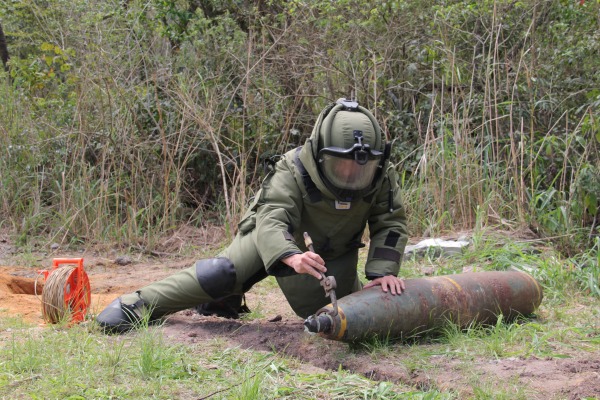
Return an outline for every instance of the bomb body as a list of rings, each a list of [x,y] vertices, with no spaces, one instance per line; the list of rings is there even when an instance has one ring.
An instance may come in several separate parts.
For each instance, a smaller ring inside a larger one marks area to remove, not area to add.
[[[466,326],[472,323],[493,323],[501,313],[506,319],[533,313],[541,303],[543,295],[542,288],[536,280],[526,273],[515,271],[494,271],[458,274],[405,280],[406,290],[400,295],[393,295],[382,292],[380,288],[374,287],[357,292],[338,300],[338,315],[331,316],[332,304],[323,307],[305,321],[306,328],[312,332],[317,332],[328,339],[347,341],[355,341],[375,336],[395,338],[407,337],[418,333],[437,328],[450,321],[461,326]]]

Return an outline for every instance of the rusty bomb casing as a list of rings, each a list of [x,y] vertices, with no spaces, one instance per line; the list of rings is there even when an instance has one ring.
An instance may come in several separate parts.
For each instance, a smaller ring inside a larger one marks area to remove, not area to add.
[[[400,296],[382,292],[381,287],[374,287],[357,292],[338,300],[338,315],[329,315],[333,309],[331,304],[322,308],[314,315],[307,318],[304,324],[308,331],[320,333],[325,338],[344,341],[356,341],[375,336],[394,338],[404,338],[439,327],[450,321],[463,327],[473,323],[494,323],[500,314],[505,318],[510,319],[519,315],[528,315],[534,312],[541,303],[543,295],[542,287],[533,277],[524,272],[512,271],[494,271],[467,273],[405,280],[406,289]]]

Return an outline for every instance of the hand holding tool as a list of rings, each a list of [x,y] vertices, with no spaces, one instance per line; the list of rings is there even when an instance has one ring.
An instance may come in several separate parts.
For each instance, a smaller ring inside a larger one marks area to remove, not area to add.
[[[332,316],[336,316],[338,313],[337,301],[337,297],[335,291],[337,286],[335,278],[332,276],[326,276],[324,273],[320,272],[321,277],[320,284],[324,289],[326,297],[330,297],[333,308],[329,314]],[[315,253],[313,243],[311,238],[307,232],[303,233],[305,244],[309,251]]]

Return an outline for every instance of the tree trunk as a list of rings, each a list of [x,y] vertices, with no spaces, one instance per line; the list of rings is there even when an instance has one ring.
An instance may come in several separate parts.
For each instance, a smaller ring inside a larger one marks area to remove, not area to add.
[[[2,27],[1,23],[0,26],[0,58],[2,61],[5,71],[9,72],[8,71],[8,65],[9,55],[5,36]]]

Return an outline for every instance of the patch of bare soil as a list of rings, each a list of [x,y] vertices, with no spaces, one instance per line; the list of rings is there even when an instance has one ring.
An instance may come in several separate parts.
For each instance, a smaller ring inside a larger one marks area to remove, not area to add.
[[[41,308],[41,290],[44,280],[39,271],[51,269],[53,258],[83,258],[85,271],[88,275],[92,291],[90,313],[97,314],[115,298],[122,294],[131,292],[147,284],[166,277],[192,264],[196,259],[178,256],[182,249],[192,243],[205,249],[216,248],[225,238],[224,229],[219,227],[207,227],[201,228],[183,227],[158,242],[156,251],[141,254],[137,257],[124,256],[116,249],[99,247],[84,253],[74,254],[50,249],[42,250],[29,257],[39,261],[37,265],[30,267],[21,266],[10,262],[18,256],[18,250],[5,230],[0,230],[0,316],[18,316],[28,323],[44,325]],[[37,283],[37,292],[34,290]]]
[[[550,357],[542,359],[536,357],[522,358],[514,357],[496,360],[475,360],[469,367],[469,374],[477,374],[471,378],[481,383],[486,382],[492,387],[506,389],[510,384],[528,388],[528,398],[535,399],[600,399],[600,351],[591,353],[581,354],[568,358],[554,358]],[[444,359],[437,374],[433,376],[418,372],[414,373],[414,379],[422,382],[425,386],[435,384],[437,388],[446,389],[450,388],[466,394],[472,394],[460,390],[465,381],[464,365],[457,361]]]
[[[500,382],[517,377],[539,393],[541,398],[556,394],[563,396],[569,399],[594,398],[600,398],[600,354],[592,354],[587,357],[576,357],[568,359],[556,358],[539,359],[535,357],[524,359],[509,358],[495,361],[482,366],[483,371],[490,375],[496,376]]]
[[[191,261],[182,261],[171,263],[167,266],[159,263],[141,263],[124,267],[91,262],[84,257],[84,267],[90,281],[92,292],[89,310],[92,314],[97,314],[113,300],[121,294],[131,292],[146,284],[165,277],[189,265]],[[41,296],[44,280],[37,270],[48,269],[52,267],[40,265],[40,268],[34,268],[14,266],[0,266],[0,316],[20,316],[25,322],[35,324],[44,324],[42,316]],[[35,290],[37,280],[37,294]]]
[[[496,360],[476,360],[468,362],[468,373],[465,373],[465,361],[442,356],[431,356],[429,364],[434,366],[424,371],[410,367],[415,362],[403,354],[400,346],[395,354],[374,355],[364,351],[351,348],[345,343],[331,341],[304,331],[303,321],[294,315],[279,289],[251,290],[247,295],[249,308],[260,310],[264,318],[247,321],[201,316],[190,310],[179,312],[169,317],[162,328],[166,337],[173,342],[194,345],[216,337],[226,340],[232,346],[259,351],[273,352],[300,360],[307,372],[334,372],[341,368],[373,379],[406,384],[422,390],[435,389],[444,391],[451,390],[469,398],[474,372],[480,382],[491,382],[501,389],[505,382],[516,382],[532,389],[530,399],[569,399],[600,398],[600,350],[566,359],[511,358]],[[83,254],[85,269],[89,277],[92,290],[91,314],[96,314],[117,297],[172,274],[190,265],[195,259],[165,258],[129,260],[124,266],[115,253]],[[49,269],[52,259],[47,257],[40,265],[32,268],[12,265],[0,266],[0,317],[21,316],[25,321],[41,326],[45,325],[41,313],[41,301],[34,293],[34,285],[39,269]],[[202,240],[203,233],[188,230],[169,237],[163,248],[165,252],[177,251],[188,240]],[[15,250],[4,236],[0,238],[0,264],[6,263],[6,255]],[[38,279],[38,291],[43,280]]]
[[[437,389],[444,391],[451,390],[468,397],[474,394],[470,392],[473,377],[464,372],[464,362],[443,357],[432,358],[435,368],[426,371],[408,370],[401,354],[387,359],[383,356],[379,359],[363,351],[351,351],[347,344],[328,340],[304,332],[303,321],[296,319],[284,319],[280,321],[243,321],[201,316],[190,310],[172,315],[166,322],[163,329],[166,336],[175,342],[195,344],[218,337],[228,340],[231,345],[246,349],[269,351],[295,358],[318,370],[333,372],[341,368],[375,380],[402,383],[423,390]],[[469,370],[477,373],[479,382],[491,382],[489,386],[503,389],[506,382],[519,383],[532,389],[527,395],[532,399],[600,399],[600,351],[567,359],[557,358],[540,359],[535,357],[525,358],[511,358],[496,360],[476,360],[469,363]]]
[[[336,371],[340,368],[363,375],[375,380],[410,383],[410,378],[403,367],[390,368],[378,362],[371,360],[368,354],[353,353],[345,343],[327,340],[315,335],[305,332],[302,320],[297,317],[286,318],[282,319],[272,318],[262,321],[251,321],[229,320],[217,317],[209,317],[201,316],[191,310],[187,310],[171,316],[166,322],[163,329],[166,336],[174,341],[193,344],[208,340],[218,336],[227,340],[234,346],[238,346],[243,349],[249,349],[261,351],[268,351],[295,358],[309,365],[311,370]]]

